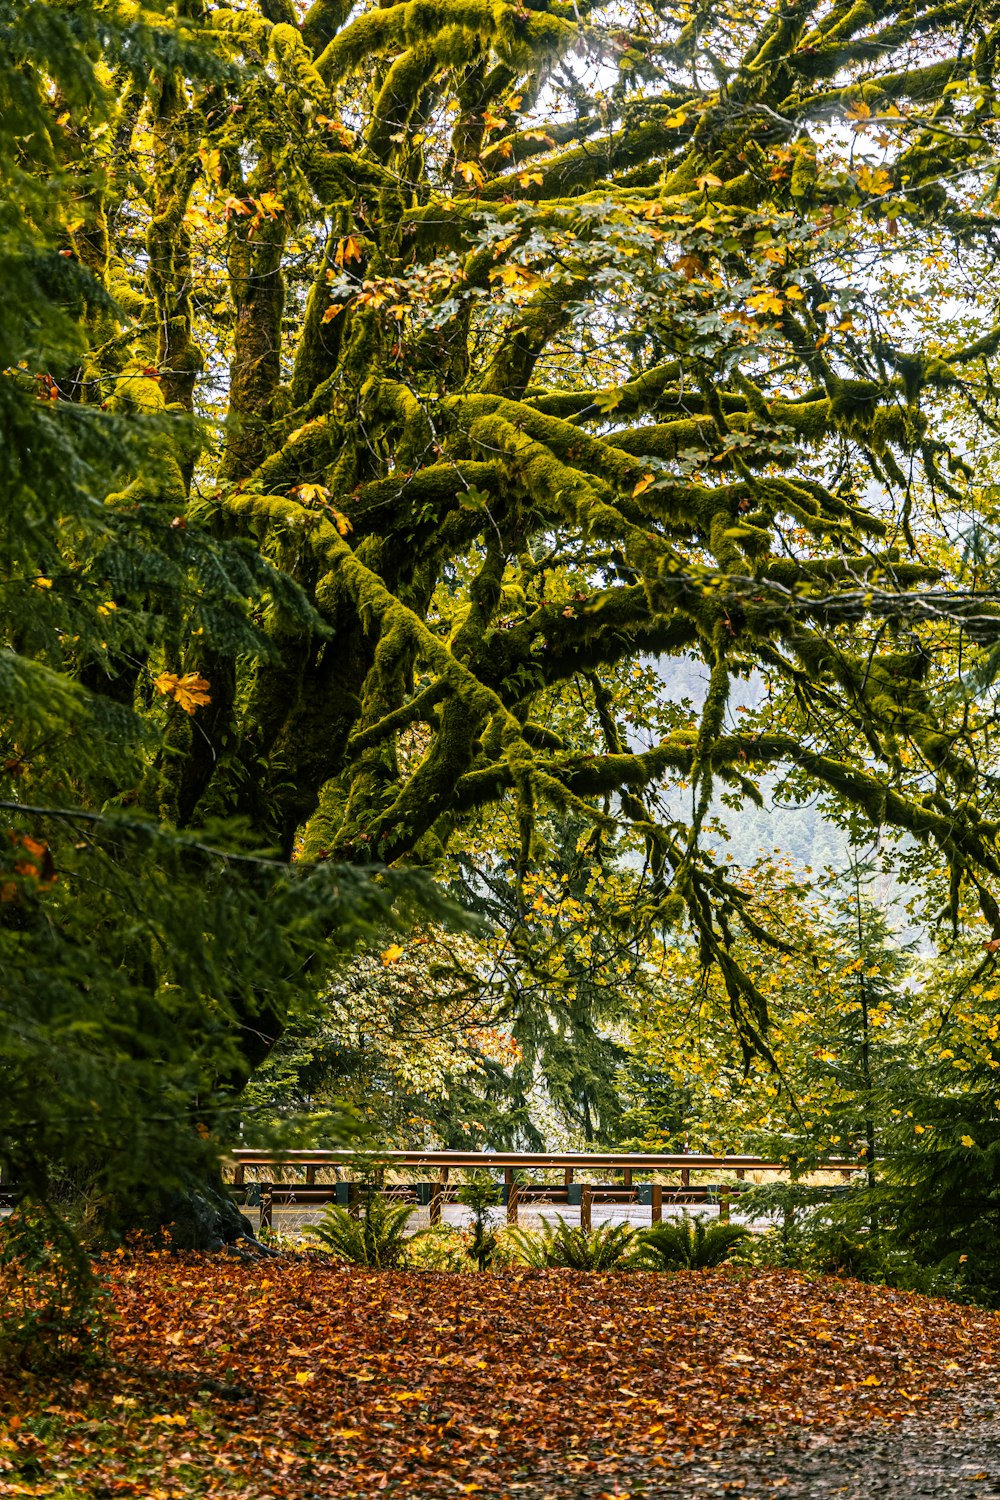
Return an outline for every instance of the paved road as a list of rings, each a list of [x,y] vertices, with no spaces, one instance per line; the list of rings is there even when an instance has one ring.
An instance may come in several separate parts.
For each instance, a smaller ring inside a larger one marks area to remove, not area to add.
[[[650,1208],[633,1205],[595,1206],[592,1212],[592,1223],[595,1228],[606,1222],[629,1222],[639,1228],[650,1224]],[[283,1233],[293,1235],[305,1225],[318,1222],[322,1216],[323,1208],[284,1207],[275,1206],[273,1210],[273,1227]],[[520,1224],[530,1228],[541,1219],[553,1220],[560,1216],[573,1226],[580,1223],[579,1207],[533,1205],[527,1208],[522,1207],[519,1218]],[[460,1205],[447,1204],[442,1207],[442,1222],[458,1228],[471,1222],[471,1212]],[[429,1226],[429,1209],[417,1208],[409,1222],[409,1231],[415,1233]],[[718,1207],[695,1206],[688,1211],[693,1215],[706,1215],[713,1219],[718,1217]],[[683,1209],[663,1206],[664,1219],[681,1216]],[[506,1223],[505,1210],[501,1208],[493,1216],[498,1227]],[[248,1215],[256,1225],[258,1215],[254,1209],[248,1209]],[[766,1228],[768,1224],[761,1222],[750,1227]]]
[[[996,1500],[1000,1495],[1000,1415],[997,1410],[997,1391],[983,1388],[963,1396],[963,1408],[942,1405],[935,1413],[889,1427],[869,1427],[836,1436],[804,1432],[789,1440],[679,1462],[668,1469],[652,1469],[640,1459],[623,1462],[615,1474],[569,1476],[563,1481],[541,1484],[526,1476],[509,1488],[511,1500],[698,1500],[738,1496],[745,1500],[905,1500]]]

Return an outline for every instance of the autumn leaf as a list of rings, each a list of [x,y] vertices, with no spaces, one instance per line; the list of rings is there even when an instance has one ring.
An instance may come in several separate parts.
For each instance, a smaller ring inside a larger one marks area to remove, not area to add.
[[[272,191],[266,190],[257,197],[252,197],[251,200],[261,217],[274,218],[284,209],[284,202]]]
[[[211,700],[209,693],[210,683],[196,672],[188,673],[181,676],[171,672],[164,671],[153,678],[153,683],[159,693],[173,698],[184,711],[193,716],[197,707],[209,704]]]
[[[521,187],[525,188],[533,184],[535,185],[542,186],[544,182],[544,174],[537,172],[524,172],[518,175],[518,181]]]
[[[396,963],[403,955],[405,951],[403,947],[397,944],[392,944],[381,952],[381,960],[383,965],[387,966]]]
[[[323,502],[329,498],[330,492],[324,485],[313,483],[303,483],[290,492],[297,496],[302,502],[307,504],[318,501]]]
[[[347,263],[358,261],[362,260],[362,250],[358,241],[354,236],[349,234],[339,240],[334,256],[335,265],[342,268]]]
[[[785,303],[781,296],[776,292],[769,289],[765,289],[747,299],[747,307],[753,311],[780,314],[784,311]]]
[[[701,175],[696,178],[696,186],[701,189],[706,189],[710,187],[719,187],[723,186],[722,180],[715,174],[710,172]]]
[[[856,177],[859,188],[864,192],[876,195],[884,195],[892,190],[893,182],[889,173],[882,168],[873,169],[863,164],[857,171]]]
[[[636,484],[632,492],[634,497],[640,495],[650,488],[655,481],[655,474],[647,472],[643,476]]]
[[[463,161],[458,164],[457,170],[459,174],[468,185],[480,187],[485,183],[485,174],[479,164],[473,161]]]

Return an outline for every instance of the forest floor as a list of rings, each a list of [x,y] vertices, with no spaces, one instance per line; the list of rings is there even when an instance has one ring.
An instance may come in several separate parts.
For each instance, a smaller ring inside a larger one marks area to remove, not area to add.
[[[250,1500],[480,1495],[515,1500],[678,1499],[682,1496],[909,1497],[1000,1497],[999,1318],[991,1313],[888,1289],[783,1271],[724,1270],[670,1275],[524,1271],[485,1275],[344,1270],[313,1254],[258,1261],[157,1252],[102,1261],[114,1314],[102,1362],[62,1374],[0,1376],[0,1495],[165,1500],[210,1496]]]

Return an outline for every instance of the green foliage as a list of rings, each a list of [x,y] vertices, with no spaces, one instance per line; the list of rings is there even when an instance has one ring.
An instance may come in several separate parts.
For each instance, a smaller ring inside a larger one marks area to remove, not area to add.
[[[989,706],[953,691],[956,668],[974,677],[996,631],[994,572],[955,539],[998,509],[981,441],[997,425],[991,207],[993,48],[969,15],[922,0],[898,10],[816,4],[707,7],[692,26],[688,0],[529,11],[503,3],[462,13],[411,5],[295,8],[254,0],[239,10],[0,1],[0,391],[3,579],[0,583],[0,968],[11,977],[11,1066],[0,1079],[0,1135],[12,1169],[37,1198],[81,1177],[124,1204],[165,1160],[168,1194],[203,1176],[238,1122],[287,1112],[274,1089],[236,1107],[249,1076],[325,985],[325,968],[392,923],[394,893],[414,890],[413,869],[495,845],[498,895],[470,857],[463,884],[504,913],[502,996],[521,1060],[493,1057],[433,1112],[439,1134],[532,1136],[533,1079],[544,1071],[563,1123],[595,1142],[621,1133],[621,1002],[636,976],[670,982],[672,951],[715,986],[704,1027],[728,1020],[743,1064],[776,1057],[770,1011],[792,988],[768,983],[759,956],[804,957],[713,843],[712,805],[755,803],[775,777],[787,798],[825,797],[866,825],[907,835],[932,863],[955,921],[966,891],[1000,934]],[[800,1071],[827,1114],[813,1152],[862,1135],[872,1167],[879,1088],[869,1035],[844,1021],[842,1054]],[[31,1099],[20,1079],[46,1075],[53,1058],[60,1102]],[[736,719],[739,683],[763,683],[757,707]],[[671,692],[697,661],[699,692]],[[675,1132],[685,1103],[662,1092]]]
[[[0,1370],[10,1366],[43,1374],[66,1373],[67,1369],[102,1355],[109,1331],[110,1302],[90,1263],[58,1217],[37,1210],[16,1210],[0,1224]]]
[[[327,1207],[319,1224],[306,1226],[304,1232],[341,1260],[357,1265],[381,1269],[394,1269],[403,1264],[407,1249],[406,1227],[415,1210],[411,1205],[392,1203],[380,1193],[370,1191],[364,1194],[357,1217],[341,1206],[332,1204]]]
[[[469,1242],[467,1237],[449,1225],[439,1224],[417,1232],[407,1239],[405,1249],[405,1268],[414,1270],[459,1273],[468,1272],[470,1265]]]
[[[490,1210],[496,1206],[500,1198],[499,1188],[487,1171],[476,1171],[468,1176],[458,1189],[456,1195],[458,1203],[472,1210],[473,1217],[471,1241],[467,1252],[480,1271],[484,1271],[495,1257],[497,1246],[497,1234],[491,1223]]]
[[[591,1231],[569,1224],[559,1214],[554,1222],[546,1219],[538,1230],[511,1229],[506,1236],[507,1246],[520,1264],[536,1268],[556,1268],[602,1272],[628,1269],[631,1264],[633,1232],[629,1224],[608,1222]]]
[[[729,1260],[735,1250],[747,1241],[750,1232],[745,1226],[685,1213],[680,1218],[662,1222],[638,1231],[636,1236],[635,1257],[636,1265],[642,1269],[669,1271],[685,1269],[696,1270],[713,1268]]]

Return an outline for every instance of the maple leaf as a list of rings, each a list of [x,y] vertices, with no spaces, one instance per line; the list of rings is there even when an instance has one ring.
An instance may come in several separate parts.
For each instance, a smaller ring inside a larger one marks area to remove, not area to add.
[[[403,955],[405,951],[403,947],[397,944],[392,944],[381,952],[381,960],[383,965],[387,966],[396,963]]]
[[[270,218],[275,218],[284,208],[284,202],[272,191],[266,190],[257,197],[253,197],[251,201],[257,209],[259,215]]]
[[[353,235],[349,234],[339,240],[334,256],[335,265],[342,268],[347,263],[362,260],[362,251],[358,241]]]
[[[457,169],[459,174],[468,185],[480,187],[485,183],[485,174],[477,162],[465,161],[458,164]]]
[[[647,472],[643,476],[637,483],[632,492],[633,496],[640,495],[650,488],[655,481],[655,474]]]
[[[767,312],[778,314],[784,312],[785,303],[782,298],[774,291],[766,289],[747,299],[747,307],[754,311]]]
[[[193,716],[197,707],[209,704],[211,700],[209,693],[210,683],[197,673],[193,672],[179,676],[175,673],[164,671],[153,678],[153,683],[159,693],[173,698],[184,711]]]
[[[323,502],[329,498],[330,492],[325,486],[313,483],[303,483],[290,492],[297,496],[302,502],[307,504],[317,501]]]
[[[542,173],[526,171],[518,175],[518,181],[521,187],[525,188],[533,184],[542,186],[544,182],[544,177]]]
[[[703,174],[696,178],[696,186],[702,189],[706,189],[710,187],[720,187],[723,185],[722,180],[715,174],[710,172]]]

